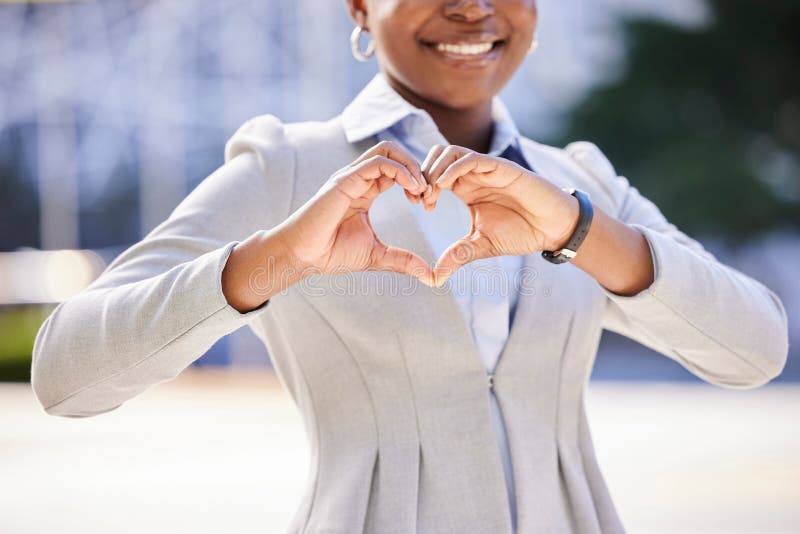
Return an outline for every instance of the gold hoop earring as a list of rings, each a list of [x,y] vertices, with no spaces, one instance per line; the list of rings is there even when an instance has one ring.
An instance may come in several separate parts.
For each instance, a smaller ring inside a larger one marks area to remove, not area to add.
[[[539,43],[538,42],[537,38],[534,36],[528,51],[528,55],[535,53],[538,48]]]
[[[360,49],[359,44],[361,34],[364,29],[360,26],[356,26],[353,30],[350,37],[351,49],[352,53],[356,60],[364,62],[369,60],[375,50],[375,43],[374,39],[371,39],[366,50],[362,52]]]

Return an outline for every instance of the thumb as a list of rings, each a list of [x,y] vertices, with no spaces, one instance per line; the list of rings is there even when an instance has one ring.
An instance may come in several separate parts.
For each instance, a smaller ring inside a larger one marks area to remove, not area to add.
[[[488,240],[482,236],[467,236],[455,242],[446,249],[438,260],[434,268],[434,282],[436,287],[441,287],[453,273],[463,266],[475,260],[486,258],[491,256]]]
[[[428,286],[432,286],[434,282],[433,273],[429,265],[420,257],[404,249],[391,246],[385,246],[383,255],[372,264],[371,269],[376,270],[385,270],[407,275],[417,279]]]

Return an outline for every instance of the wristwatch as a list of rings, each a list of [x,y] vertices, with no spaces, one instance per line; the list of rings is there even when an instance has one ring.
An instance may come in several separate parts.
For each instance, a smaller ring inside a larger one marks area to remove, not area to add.
[[[577,198],[579,205],[579,217],[577,226],[564,248],[554,251],[542,251],[542,256],[547,260],[558,265],[569,261],[577,255],[578,249],[584,240],[589,230],[593,216],[593,208],[587,193],[571,188],[567,188],[564,190]]]

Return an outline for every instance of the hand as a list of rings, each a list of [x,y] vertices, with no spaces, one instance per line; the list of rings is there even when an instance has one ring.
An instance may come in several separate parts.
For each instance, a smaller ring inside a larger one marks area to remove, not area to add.
[[[334,173],[318,192],[278,227],[283,247],[302,269],[319,274],[335,274],[344,272],[373,270],[392,271],[414,277],[428,285],[433,285],[433,274],[429,265],[420,257],[408,251],[384,244],[375,233],[370,223],[368,210],[376,197],[396,183],[403,188],[410,201],[419,202],[422,195],[428,188],[415,159],[396,143],[383,141],[368,150],[353,162]]]
[[[422,166],[423,175],[432,187],[422,195],[426,212],[434,209],[442,190],[449,189],[468,206],[471,217],[471,230],[469,234],[451,245],[440,257],[434,269],[435,285],[440,286],[460,267],[474,260],[503,255],[522,255],[544,250],[557,250],[565,245],[577,225],[579,209],[576,199],[555,185],[517,164],[503,158],[484,155],[463,147],[435,145],[430,150]]]

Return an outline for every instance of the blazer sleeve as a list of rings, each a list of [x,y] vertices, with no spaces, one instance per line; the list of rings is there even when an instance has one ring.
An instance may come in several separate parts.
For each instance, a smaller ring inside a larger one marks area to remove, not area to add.
[[[280,147],[281,124],[272,116],[247,122],[226,145],[226,163],[205,179],[177,207],[168,218],[143,239],[119,255],[91,285],[78,294],[60,303],[42,324],[34,343],[31,373],[32,390],[48,414],[72,417],[85,417],[107,412],[156,384],[173,378],[222,338],[270,309],[268,303],[243,315],[229,305],[221,289],[221,273],[234,246],[258,230],[277,225],[286,215],[281,207],[292,184],[290,156]]]
[[[652,349],[677,361],[693,374],[710,383],[735,388],[747,388],[764,384],[782,372],[788,356],[788,327],[785,309],[778,296],[761,283],[720,262],[697,241],[689,237],[668,221],[653,202],[644,197],[623,177],[618,175],[604,154],[592,143],[581,141],[566,146],[566,152],[604,188],[613,200],[616,211],[615,217],[642,233],[649,244],[656,276],[651,286],[632,296],[623,296],[602,288],[607,298],[603,318],[603,327],[633,339]]]

